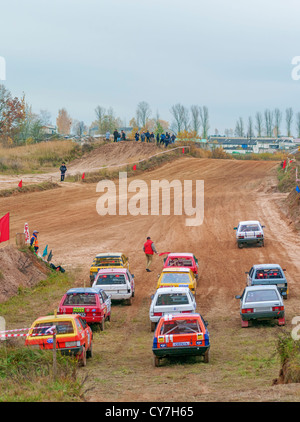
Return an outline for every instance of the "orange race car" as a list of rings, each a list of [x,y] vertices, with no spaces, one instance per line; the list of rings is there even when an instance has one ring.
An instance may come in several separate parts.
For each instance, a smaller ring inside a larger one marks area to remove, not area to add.
[[[210,347],[209,334],[207,330],[207,322],[205,322],[200,314],[196,313],[189,314],[174,314],[164,315],[158,322],[154,335],[153,343],[154,365],[159,366],[160,359],[165,357],[180,356],[203,356],[205,364],[209,362],[209,351]]]
[[[37,347],[41,349],[53,349],[53,330],[56,329],[56,348],[63,354],[76,356],[82,366],[86,366],[86,359],[92,356],[92,330],[82,318],[77,314],[70,314],[66,315],[53,315],[39,318],[35,320],[30,329],[25,341],[25,345]]]

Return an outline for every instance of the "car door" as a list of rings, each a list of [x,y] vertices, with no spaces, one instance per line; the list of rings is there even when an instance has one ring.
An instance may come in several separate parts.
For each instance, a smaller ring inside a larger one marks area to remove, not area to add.
[[[247,286],[251,286],[252,284],[252,278],[254,274],[254,269],[253,266],[247,274],[247,280],[246,282]]]
[[[135,284],[133,275],[127,270],[126,274],[128,279],[128,282],[130,285],[132,293],[133,296],[134,294],[135,288]]]
[[[196,301],[194,296],[190,290],[189,289],[188,296],[189,294],[189,299],[192,307],[194,310],[195,312],[196,310]]]
[[[111,300],[110,298],[105,291],[101,291],[103,292],[99,292],[102,298],[102,299],[104,306],[104,312],[105,316],[109,314],[111,310]]]
[[[88,325],[85,320],[83,320],[80,316],[79,320],[79,324],[80,323],[84,332],[84,335],[86,339],[86,349],[89,349],[91,344],[91,336],[90,329],[89,329]]]

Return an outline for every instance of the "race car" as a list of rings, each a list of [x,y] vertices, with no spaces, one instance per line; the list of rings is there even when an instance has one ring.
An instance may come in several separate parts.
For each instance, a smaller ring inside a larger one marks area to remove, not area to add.
[[[64,355],[71,355],[76,357],[82,366],[86,366],[86,362],[87,358],[92,357],[92,340],[93,336],[92,331],[88,324],[77,314],[70,314],[66,315],[52,315],[38,318],[33,323],[26,337],[25,344],[26,346],[35,347],[42,349],[53,349],[54,329],[56,330],[56,349]]]
[[[156,325],[161,317],[166,314],[190,313],[194,313],[196,309],[196,303],[195,298],[188,287],[164,287],[156,290],[155,294],[150,298],[152,299],[149,312],[151,332],[155,330]]]
[[[164,268],[182,267],[189,268],[192,270],[196,278],[198,277],[198,261],[194,254],[190,253],[169,253],[165,259],[164,260]]]
[[[99,269],[116,268],[126,268],[130,271],[129,259],[122,253],[119,252],[115,253],[100,253],[96,255],[90,268],[90,285],[92,286]]]
[[[159,276],[157,285],[157,289],[161,287],[188,287],[195,296],[196,293],[197,281],[195,276],[193,272],[190,268],[179,267],[177,268],[164,268]]]
[[[154,366],[159,366],[161,358],[166,358],[184,356],[202,356],[205,363],[209,363],[209,357],[210,343],[209,334],[207,330],[207,322],[205,322],[200,314],[196,313],[189,314],[175,314],[162,316],[158,323],[154,333],[153,345],[152,349],[154,356]]]
[[[255,286],[249,286],[245,288],[242,294],[234,297],[240,300],[240,306],[241,326],[244,328],[249,326],[249,322],[256,320],[277,320],[279,325],[285,325],[285,311],[282,296],[275,285],[259,285]]]
[[[238,226],[233,228],[236,230],[236,238],[237,244],[239,248],[243,248],[244,245],[253,245],[264,246],[264,233],[263,229],[266,226],[261,225],[259,221],[253,220],[249,221],[243,221],[239,222]]]
[[[261,264],[257,265],[253,265],[249,272],[246,272],[247,276],[247,286],[260,285],[276,285],[281,294],[284,299],[287,299],[288,295],[288,285],[287,280],[284,273],[286,270],[281,268],[280,264]]]
[[[58,314],[78,314],[89,324],[100,324],[100,329],[103,331],[105,327],[105,321],[110,320],[111,312],[111,298],[103,289],[83,288],[72,288],[65,293],[60,302],[58,309]]]
[[[124,300],[128,305],[132,305],[132,299],[135,294],[135,286],[134,275],[124,268],[116,269],[108,268],[110,269],[103,269],[99,270],[92,287],[96,289],[99,288],[103,289],[110,296],[112,300]]]

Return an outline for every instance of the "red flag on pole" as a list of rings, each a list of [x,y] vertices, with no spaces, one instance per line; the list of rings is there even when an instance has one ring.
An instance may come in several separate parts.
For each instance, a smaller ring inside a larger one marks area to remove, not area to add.
[[[283,169],[285,169],[286,165],[286,160],[284,160],[283,165]]]
[[[136,170],[136,165],[134,165],[133,168],[133,170]]]
[[[82,176],[82,181],[85,177],[85,173],[83,173]]]
[[[0,220],[0,243],[5,241],[9,240],[9,213],[5,214]]]
[[[184,155],[184,148],[182,148],[182,152]]]
[[[22,188],[22,180],[21,180],[18,185],[19,188]]]

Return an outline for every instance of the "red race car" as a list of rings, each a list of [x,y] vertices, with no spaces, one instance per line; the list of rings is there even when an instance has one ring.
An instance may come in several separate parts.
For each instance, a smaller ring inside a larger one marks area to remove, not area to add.
[[[25,341],[25,346],[37,347],[41,349],[53,349],[53,331],[56,330],[56,349],[62,353],[62,354],[75,356],[83,366],[86,366],[86,359],[92,356],[92,330],[82,318],[78,315],[53,315],[39,318],[35,320],[30,329]]]
[[[160,359],[175,356],[203,356],[205,364],[209,362],[209,353],[210,345],[209,334],[207,330],[207,324],[199,313],[182,314],[171,314],[162,316],[159,321],[155,330],[152,349],[154,356],[154,365],[159,366]]]
[[[194,273],[196,278],[198,277],[198,261],[196,257],[191,253],[169,253],[165,259],[164,260],[164,268],[177,267],[181,267],[190,268],[193,272]]]
[[[111,301],[110,296],[106,294],[104,290],[91,288],[72,288],[65,293],[59,305],[58,314],[78,314],[89,324],[99,324],[102,331],[105,329],[105,320],[110,320],[111,310]]]

